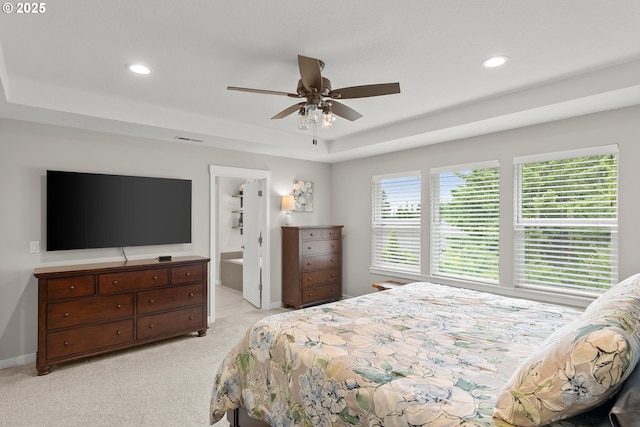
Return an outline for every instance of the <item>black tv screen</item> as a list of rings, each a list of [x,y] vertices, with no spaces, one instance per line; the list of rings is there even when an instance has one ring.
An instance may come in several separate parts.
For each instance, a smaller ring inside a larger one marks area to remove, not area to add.
[[[55,171],[48,170],[47,175],[46,221],[47,251],[66,250],[191,243],[191,215],[192,191],[191,180]]]

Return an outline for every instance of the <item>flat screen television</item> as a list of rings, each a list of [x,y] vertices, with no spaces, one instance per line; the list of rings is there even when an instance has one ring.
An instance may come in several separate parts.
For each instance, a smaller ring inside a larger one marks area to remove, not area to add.
[[[47,251],[191,243],[192,180],[86,173],[48,170],[46,188],[46,243]]]

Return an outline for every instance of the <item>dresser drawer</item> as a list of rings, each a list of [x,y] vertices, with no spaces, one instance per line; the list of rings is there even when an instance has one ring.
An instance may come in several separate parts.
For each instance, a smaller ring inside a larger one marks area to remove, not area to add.
[[[99,275],[99,293],[103,294],[124,291],[167,285],[169,282],[169,268],[159,268],[157,269],[152,269],[128,272],[103,274]]]
[[[137,297],[137,314],[145,314],[175,308],[188,306],[198,304],[202,304],[203,296],[203,284],[194,284],[168,288],[159,290],[138,292]]]
[[[309,257],[304,257],[302,260],[302,271],[310,271],[322,269],[332,268],[336,268],[340,266],[340,257],[336,254],[325,254],[317,256]]]
[[[137,322],[137,339],[141,340],[179,333],[183,331],[193,331],[203,326],[203,307],[195,307],[193,308],[183,309],[161,314],[151,315],[140,317]]]
[[[302,286],[305,287],[314,286],[327,283],[338,282],[340,278],[340,269],[331,269],[315,271],[302,274]]]
[[[84,353],[88,351],[97,351],[109,347],[133,342],[133,319],[126,320],[97,325],[78,328],[72,330],[55,332],[47,334],[47,358],[50,359]]]
[[[203,265],[190,265],[188,266],[173,268],[171,272],[171,276],[172,284],[187,283],[192,282],[201,281],[203,277]]]
[[[323,229],[321,234],[323,239],[335,239],[340,238],[341,234],[341,229]]]
[[[55,299],[72,298],[76,297],[89,296],[94,294],[94,287],[95,281],[93,275],[84,275],[65,278],[48,279],[47,284],[47,299],[51,300]]]
[[[68,327],[125,317],[133,316],[133,294],[123,294],[106,297],[84,299],[66,302],[53,303],[47,304],[47,328],[48,330]]]
[[[341,298],[341,287],[337,284],[329,284],[327,285],[319,286],[307,288],[303,289],[302,294],[302,304],[304,305],[313,303],[321,301],[336,300]]]
[[[306,241],[302,243],[302,252],[303,256],[307,256],[319,254],[332,253],[339,253],[340,247],[340,241],[336,239],[330,240]]]
[[[300,237],[302,240],[306,240],[321,239],[322,237],[322,233],[323,229],[304,229],[300,231]]]

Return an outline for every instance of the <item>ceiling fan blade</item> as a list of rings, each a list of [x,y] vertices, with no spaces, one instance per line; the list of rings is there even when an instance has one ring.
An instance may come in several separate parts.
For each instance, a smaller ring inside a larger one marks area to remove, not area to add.
[[[272,119],[280,119],[285,117],[295,112],[300,111],[298,110],[306,104],[304,103],[300,103],[293,105],[282,111],[271,118]]]
[[[267,90],[247,88],[240,87],[228,86],[226,90],[240,91],[254,93],[266,94],[277,95],[281,95],[291,97],[298,98],[301,97],[297,94],[290,93],[278,91]]]
[[[351,121],[354,121],[362,117],[362,115],[356,111],[349,107],[343,104],[339,103],[335,101],[331,101],[331,109],[332,113],[336,115]]]
[[[321,61],[317,59],[304,56],[298,54],[298,61],[301,78],[305,88],[311,91],[313,87],[319,92],[322,90]]]
[[[400,93],[400,86],[397,82],[395,83],[374,84],[368,85],[355,86],[336,89],[329,92],[329,97],[340,99],[348,99],[369,97],[393,94]]]

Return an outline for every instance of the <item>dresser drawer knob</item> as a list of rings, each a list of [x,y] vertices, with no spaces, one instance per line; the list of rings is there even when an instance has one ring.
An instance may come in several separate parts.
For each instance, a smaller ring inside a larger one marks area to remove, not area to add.
[[[158,280],[158,276],[153,276],[153,280]]]
[[[332,272],[331,277],[334,278],[335,276],[334,272],[333,274]]]
[[[311,281],[312,280],[310,276],[309,278],[308,276],[307,281]]]
[[[191,273],[190,272],[186,272],[185,275],[185,276],[190,277]]]
[[[118,330],[116,333],[116,335],[119,335],[117,336],[121,335],[121,331]]]
[[[309,246],[306,248],[309,250],[313,249]]]
[[[63,344],[64,346],[68,346],[69,344],[69,342],[68,341],[64,341]]]
[[[70,285],[69,288],[71,290],[75,290],[75,285]]]
[[[149,303],[153,303],[152,304],[155,302],[154,299],[149,299]]]
[[[310,266],[311,264],[311,262],[307,262],[307,265]]]
[[[310,298],[312,295],[311,291],[308,295]]]
[[[117,308],[119,309],[123,307],[122,306],[121,304],[117,304],[116,307]]]
[[[153,329],[154,328],[154,324],[150,324],[149,327],[149,328]]]
[[[67,312],[66,312],[62,315],[66,318],[67,317],[69,317],[69,313]]]
[[[118,283],[118,281],[117,280],[113,280],[113,284],[115,287]]]
[[[189,320],[194,320],[194,316],[189,316]]]
[[[194,295],[193,291],[192,293],[191,291],[189,294],[189,297],[193,297]]]

